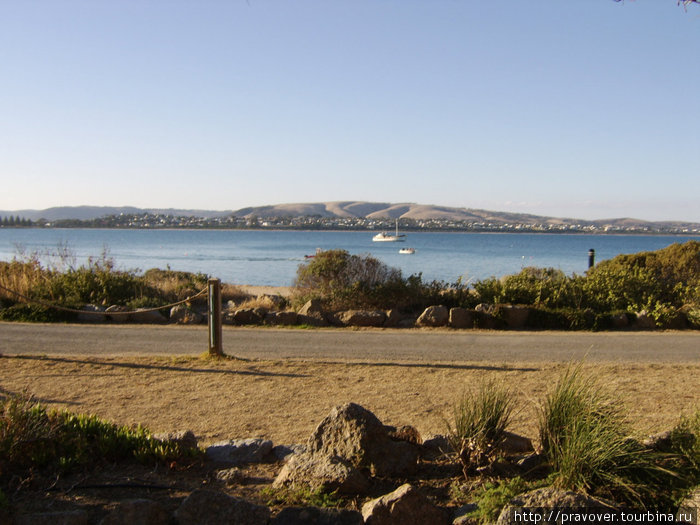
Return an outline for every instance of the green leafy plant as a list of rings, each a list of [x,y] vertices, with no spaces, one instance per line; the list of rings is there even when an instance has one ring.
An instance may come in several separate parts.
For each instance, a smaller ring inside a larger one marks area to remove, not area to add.
[[[515,497],[520,494],[543,487],[548,485],[549,481],[547,479],[532,481],[526,481],[519,477],[498,481],[487,482],[477,489],[473,495],[473,500],[477,505],[477,509],[470,513],[470,517],[477,519],[481,523],[494,523],[498,518],[503,508]]]
[[[79,466],[104,461],[136,460],[145,463],[168,462],[196,457],[201,451],[185,447],[176,442],[164,442],[153,438],[146,428],[121,426],[102,420],[93,415],[75,414],[63,411],[48,411],[26,395],[11,395],[0,402],[0,480],[11,475],[28,471],[35,468],[47,468],[67,471]]]

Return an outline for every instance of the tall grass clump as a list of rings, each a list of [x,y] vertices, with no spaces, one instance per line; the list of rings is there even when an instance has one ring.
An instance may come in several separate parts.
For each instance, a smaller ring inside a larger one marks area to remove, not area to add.
[[[511,392],[502,385],[492,380],[481,384],[477,391],[464,394],[458,404],[453,407],[453,413],[452,422],[446,422],[448,433],[448,438],[453,449],[458,453],[465,477],[473,476],[481,467],[486,467],[494,461],[503,440],[514,410],[514,404]]]
[[[671,430],[671,448],[672,452],[679,454],[685,464],[689,486],[700,486],[700,407],[697,407],[692,415],[681,417],[680,422]]]
[[[541,409],[539,424],[539,435],[542,449],[553,469],[554,484],[560,488],[580,491],[641,507],[669,506],[673,504],[670,488],[678,483],[679,477],[675,471],[673,459],[646,448],[630,436],[630,432],[624,417],[622,406],[612,395],[601,388],[592,376],[585,376],[580,365],[567,369],[559,379],[554,388],[546,398]]]

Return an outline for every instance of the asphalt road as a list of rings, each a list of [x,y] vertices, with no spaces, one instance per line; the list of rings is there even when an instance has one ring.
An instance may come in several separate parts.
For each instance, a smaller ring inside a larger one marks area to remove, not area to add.
[[[700,363],[700,332],[536,332],[421,330],[367,330],[323,329],[315,330],[224,327],[223,338],[224,352],[243,358],[280,359],[285,358],[322,360],[415,361],[449,362],[460,361],[523,362],[549,361],[564,362],[572,360],[667,363]],[[206,326],[88,325],[0,323],[0,354],[121,356],[128,355],[198,355],[207,351],[208,333]]]

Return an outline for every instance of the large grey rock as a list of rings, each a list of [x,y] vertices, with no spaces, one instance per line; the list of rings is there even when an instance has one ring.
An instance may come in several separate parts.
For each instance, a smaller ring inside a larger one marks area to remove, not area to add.
[[[177,305],[171,308],[169,314],[170,321],[179,324],[199,324],[203,323],[205,319],[202,315],[183,304]]]
[[[373,475],[384,476],[404,475],[415,471],[419,454],[418,445],[401,440],[397,441],[390,438],[388,430],[373,413],[354,403],[349,403],[332,409],[328,416],[322,420],[309,438],[308,449],[310,453],[332,456],[339,456],[355,466],[369,468]]]
[[[365,503],[362,507],[362,514],[366,525],[444,525],[451,523],[450,515],[446,510],[433,505],[421,491],[409,484],[404,484],[393,492]]]
[[[256,505],[241,499],[236,498],[220,492],[205,490],[196,490],[187,497],[176,511],[174,516],[178,524],[183,525],[267,525],[270,519],[270,510],[266,507]]]
[[[621,329],[629,327],[629,320],[627,314],[623,312],[619,312],[611,315],[611,319],[612,327],[616,329]]]
[[[288,459],[294,454],[301,454],[307,451],[306,445],[302,444],[294,444],[290,445],[278,445],[274,446],[271,453],[278,460],[283,461]]]
[[[101,323],[106,322],[107,318],[105,314],[104,316],[105,308],[101,306],[92,304],[87,304],[82,307],[81,312],[77,316],[77,321],[85,323]]]
[[[236,325],[254,325],[262,323],[263,319],[265,318],[266,312],[264,309],[256,308],[243,308],[227,313],[226,320],[230,323]]]
[[[128,307],[119,305],[110,305],[105,311],[109,320],[114,323],[119,323],[119,324],[128,322],[130,319],[131,311]]]
[[[396,309],[391,309],[386,311],[385,316],[385,320],[384,327],[389,328],[393,328],[398,327],[402,319],[401,313]]]
[[[532,442],[529,438],[507,431],[503,434],[503,439],[499,445],[499,449],[508,454],[521,454],[535,451]]]
[[[185,431],[180,431],[161,433],[157,433],[153,435],[153,438],[164,442],[171,442],[179,445],[184,448],[191,449],[196,449],[198,446],[197,438],[191,430],[187,430]]]
[[[592,511],[596,510],[608,512],[615,512],[616,510],[610,503],[582,494],[550,487],[543,488],[521,494],[512,499],[502,510],[497,521],[497,525],[519,524],[523,522],[523,513],[534,512],[539,518],[539,523],[554,523],[554,521],[546,521],[550,511],[554,511],[554,517],[557,510],[574,512],[578,510],[585,509]],[[543,509],[547,511],[547,516],[543,515]]]
[[[449,319],[449,311],[444,305],[436,305],[434,306],[430,306],[424,310],[422,314],[418,318],[416,322],[417,326],[434,327],[438,327],[445,326]]]
[[[645,310],[636,313],[635,327],[639,329],[652,329],[656,328],[656,320]]]
[[[160,310],[153,310],[145,308],[139,308],[130,314],[130,321],[135,323],[144,324],[165,324],[167,321],[163,314],[161,314]]]
[[[526,327],[527,322],[530,312],[530,308],[518,305],[503,305],[499,307],[500,313],[504,322],[505,322],[506,328],[511,329],[520,330]]]
[[[320,300],[318,299],[311,299],[297,312],[297,319],[298,323],[305,324],[312,326],[328,326],[327,316]]]
[[[297,324],[297,320],[298,316],[296,312],[290,311],[281,311],[277,312],[268,312],[265,316],[265,323],[272,325],[278,325],[289,326]]]
[[[429,457],[439,457],[454,452],[448,438],[444,435],[439,434],[427,437],[423,442],[422,447],[425,455]]]
[[[311,507],[290,507],[284,509],[272,520],[271,525],[363,525],[363,520],[362,515],[358,512],[353,510]]]
[[[100,525],[168,525],[170,522],[170,516],[166,510],[158,503],[154,501],[146,499],[132,499],[120,502],[106,517],[101,520]]]
[[[474,316],[472,311],[459,307],[454,307],[449,310],[449,318],[448,323],[450,327],[460,329],[473,328],[474,324]]]
[[[386,319],[386,315],[383,311],[373,310],[350,310],[346,311],[340,312],[333,316],[334,323],[343,326],[370,327],[382,327],[384,324]]]
[[[248,439],[228,440],[217,442],[206,448],[205,453],[209,460],[234,466],[250,463],[260,462],[272,449],[272,441],[258,438],[250,438]]]
[[[345,460],[336,456],[321,454],[302,453],[291,456],[281,470],[273,483],[273,488],[290,487],[301,487],[328,492],[336,491],[341,494],[363,494],[370,488],[369,480],[355,467]]]
[[[231,467],[233,468],[224,469],[216,471],[214,476],[216,480],[224,482],[229,485],[241,484],[247,477],[244,471],[236,467]]]

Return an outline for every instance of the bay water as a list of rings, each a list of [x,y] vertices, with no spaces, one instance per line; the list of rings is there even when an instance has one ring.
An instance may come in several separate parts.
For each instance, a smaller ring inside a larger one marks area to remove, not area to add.
[[[588,250],[594,248],[597,262],[620,254],[661,249],[673,243],[681,243],[691,239],[700,240],[698,236],[491,233],[407,233],[405,242],[372,242],[372,232],[230,230],[173,230],[0,228],[0,260],[7,261],[36,253],[44,263],[56,262],[56,252],[65,251],[72,255],[74,264],[84,264],[89,257],[100,257],[104,252],[115,261],[118,269],[143,271],[153,268],[200,272],[228,283],[273,286],[291,286],[298,266],[319,249],[343,249],[353,254],[374,256],[390,266],[401,269],[404,276],[421,272],[425,280],[437,279],[452,283],[459,278],[466,282],[516,273],[528,266],[559,268],[567,274],[583,274],[588,267]],[[416,253],[409,255],[398,253],[401,247],[413,247]]]

